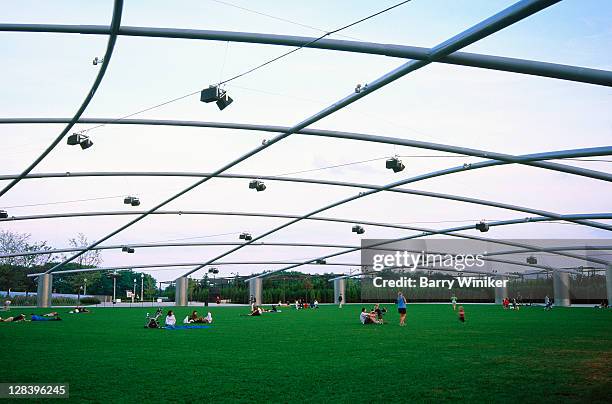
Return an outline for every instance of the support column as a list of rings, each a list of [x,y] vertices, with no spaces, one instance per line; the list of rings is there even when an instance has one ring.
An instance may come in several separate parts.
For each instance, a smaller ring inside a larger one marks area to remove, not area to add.
[[[175,306],[188,306],[188,277],[181,277],[176,280],[175,293]]]
[[[261,278],[254,278],[249,281],[249,299],[254,296],[255,300],[255,304],[260,306],[263,302],[262,294],[263,288],[263,279]]]
[[[338,279],[334,280],[334,303],[339,305],[340,301],[339,297],[341,294],[342,298],[342,304],[346,303],[346,279]]]
[[[556,269],[553,273],[554,304],[554,306],[563,307],[568,307],[571,305],[570,296],[570,287],[569,272],[562,272]]]
[[[43,274],[38,277],[37,298],[37,307],[42,308],[46,308],[51,307],[52,297],[52,274]]]
[[[503,298],[508,297],[508,293],[507,286],[503,286],[501,287],[495,287],[495,304],[500,305],[503,303]],[[502,277],[496,277],[496,280],[504,280],[504,278]]]
[[[608,265],[606,269],[606,278],[607,298],[607,302],[609,306],[611,301],[612,303],[612,265]]]

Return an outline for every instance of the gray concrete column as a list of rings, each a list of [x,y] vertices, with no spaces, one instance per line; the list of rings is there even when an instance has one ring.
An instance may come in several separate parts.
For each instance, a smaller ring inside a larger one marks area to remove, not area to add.
[[[507,286],[502,286],[504,287],[495,287],[495,304],[501,305],[503,302],[503,298],[508,297],[508,293]],[[504,280],[504,278],[502,277],[496,277],[496,280]]]
[[[606,279],[607,297],[607,301],[608,305],[610,305],[612,301],[612,265],[608,265],[606,269]]]
[[[262,292],[263,290],[263,279],[261,278],[253,278],[248,282],[249,284],[249,299],[252,295],[255,299],[255,304],[260,306],[263,302]]]
[[[175,302],[176,306],[188,306],[188,277],[181,277],[176,280],[175,293]]]
[[[562,272],[556,269],[553,273],[554,304],[554,306],[561,307],[568,307],[571,305],[570,296],[570,280],[568,272]]]
[[[334,280],[334,301],[335,305],[340,303],[339,296],[342,295],[342,303],[346,303],[346,279],[338,279]]]
[[[52,297],[52,274],[46,274],[38,276],[37,299],[37,307],[42,308],[46,308],[51,307]]]

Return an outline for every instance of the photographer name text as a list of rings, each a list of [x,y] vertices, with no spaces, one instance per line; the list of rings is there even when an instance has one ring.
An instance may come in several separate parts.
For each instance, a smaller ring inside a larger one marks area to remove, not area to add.
[[[478,288],[494,288],[507,287],[508,280],[496,279],[489,277],[484,278],[472,277],[462,277],[454,279],[431,279],[425,276],[422,276],[417,278],[401,277],[398,279],[385,279],[381,277],[373,277],[373,283],[374,287],[381,288],[444,288],[453,289],[455,286],[465,288],[473,287]]]

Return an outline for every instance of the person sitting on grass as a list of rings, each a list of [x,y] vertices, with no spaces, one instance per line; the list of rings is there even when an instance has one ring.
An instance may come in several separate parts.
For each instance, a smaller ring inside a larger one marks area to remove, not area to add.
[[[313,303],[312,308],[317,309],[319,308],[319,304],[318,300],[315,299]]]
[[[262,312],[262,309],[255,305],[249,316],[261,316]]]
[[[207,323],[210,324],[214,321],[213,320],[211,312],[208,312],[206,317],[203,318],[203,323]]]
[[[174,328],[176,324],[176,319],[174,314],[172,310],[169,310],[165,319],[165,324],[166,328]]]
[[[24,314],[20,314],[16,316],[12,316],[2,319],[0,316],[0,322],[16,322],[27,321],[25,316]]]
[[[465,314],[463,306],[459,306],[458,317],[460,322],[465,322]]]
[[[197,311],[194,310],[190,316],[189,317],[189,323],[203,323],[204,318],[203,317],[199,317]]]
[[[366,307],[363,307],[360,314],[360,322],[365,325],[366,324],[380,324],[380,323],[376,318],[376,314],[377,313],[373,312],[368,313],[365,308]]]
[[[3,311],[9,311],[10,309],[11,300],[8,299],[4,301]]]
[[[191,316],[189,317],[188,322],[189,323],[205,323],[207,324],[212,323],[212,313],[208,312],[206,317],[198,317],[197,312],[193,311]]]
[[[388,309],[384,308],[381,309],[379,304],[375,304],[373,311],[376,315],[376,318],[381,324],[384,323],[383,317],[385,313],[386,315],[387,310]]]

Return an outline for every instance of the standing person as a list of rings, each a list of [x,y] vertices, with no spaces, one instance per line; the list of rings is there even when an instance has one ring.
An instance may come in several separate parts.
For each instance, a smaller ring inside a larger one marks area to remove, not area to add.
[[[457,298],[454,293],[451,298],[452,308],[453,306],[453,311],[455,311],[456,310]]]
[[[339,304],[339,308],[342,308],[343,301],[343,297],[342,294],[339,294],[338,299]]]
[[[553,303],[553,299],[549,299],[547,295],[547,297],[546,304],[544,310],[551,310],[552,308]]]
[[[400,321],[399,325],[401,326],[405,326],[406,310],[406,299],[402,293],[403,292],[398,292],[397,304],[399,315],[400,313]]]

